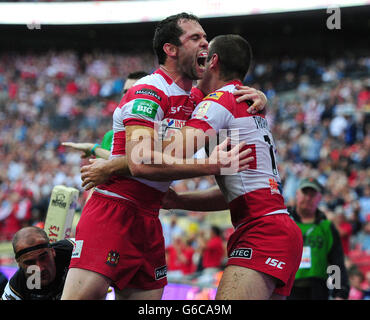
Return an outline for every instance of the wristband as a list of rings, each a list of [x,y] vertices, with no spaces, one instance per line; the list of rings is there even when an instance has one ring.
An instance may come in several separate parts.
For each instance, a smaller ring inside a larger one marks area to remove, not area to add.
[[[100,145],[96,143],[92,148],[90,152],[91,152],[92,155],[96,156],[95,151],[96,148],[100,146]]]

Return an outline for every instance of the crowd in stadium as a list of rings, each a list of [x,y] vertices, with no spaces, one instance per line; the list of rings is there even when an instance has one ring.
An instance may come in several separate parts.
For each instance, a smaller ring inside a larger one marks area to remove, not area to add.
[[[0,166],[0,241],[10,241],[15,232],[23,226],[35,224],[45,219],[51,191],[54,186],[61,184],[78,188],[81,192],[80,206],[83,206],[86,196],[81,187],[80,168],[82,163],[79,153],[61,146],[63,141],[88,142],[99,142],[107,130],[111,129],[113,111],[119,101],[126,76],[131,72],[141,70],[151,73],[155,68],[155,60],[153,54],[129,55],[97,52],[80,55],[72,51],[25,54],[1,53],[0,58],[0,153],[3,157]],[[370,70],[370,57],[343,57],[332,60],[308,59],[292,59],[287,57],[274,61],[256,61],[245,80],[245,84],[261,89],[268,98],[267,117],[276,142],[284,195],[287,205],[294,203],[296,189],[301,178],[309,175],[314,176],[326,187],[321,207],[335,223],[341,235],[343,249],[346,256],[349,270],[356,270],[356,258],[370,255]],[[224,245],[230,228],[212,228],[204,224],[204,213],[189,213],[190,228],[183,228],[178,224],[177,215],[183,217],[185,213],[177,211],[163,220],[163,224],[168,256],[169,280],[187,279],[192,280],[196,274],[199,283],[212,284],[218,279],[215,270],[221,270],[225,259]],[[214,177],[205,177],[174,182],[173,189],[180,191],[205,189],[215,184]],[[360,288],[370,287],[370,264],[361,269]],[[207,250],[211,245],[219,248],[217,259],[208,259]],[[356,283],[356,271],[353,278],[353,289],[358,289]],[[200,275],[201,270],[212,270]]]

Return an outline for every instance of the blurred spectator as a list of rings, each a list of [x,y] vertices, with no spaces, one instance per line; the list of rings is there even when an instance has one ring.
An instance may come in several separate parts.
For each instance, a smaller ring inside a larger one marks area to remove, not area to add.
[[[179,237],[183,235],[184,234],[184,230],[178,225],[178,217],[174,214],[172,214],[169,219],[170,220],[160,220],[162,221],[162,225],[163,233],[165,241],[165,247],[172,245],[174,239]]]
[[[222,237],[222,233],[220,228],[216,226],[211,226],[210,230],[210,234],[208,239],[203,239],[203,243],[200,244],[202,260],[202,268],[203,272],[212,272],[220,270],[223,266],[223,263],[226,256],[225,244]]]
[[[352,226],[348,221],[346,217],[342,208],[341,207],[337,207],[338,209],[335,214],[334,221],[333,221],[339,233],[342,245],[343,253],[347,256],[349,255],[350,249],[350,238],[352,234]]]
[[[363,299],[366,300],[370,300],[370,271],[368,271],[365,275],[365,282],[363,288],[364,296],[363,294]]]
[[[362,288],[362,284],[364,280],[364,276],[362,272],[358,270],[355,270],[349,273],[350,286],[350,290],[348,299],[351,300],[362,300],[364,296],[364,292]]]
[[[370,219],[368,219],[368,221],[364,224],[363,228],[358,234],[356,238],[356,242],[361,250],[366,252],[370,254]]]
[[[363,193],[360,197],[359,199],[360,211],[360,217],[362,222],[367,222],[370,216],[370,180],[367,185],[364,188]],[[367,178],[370,179],[370,177]]]
[[[27,226],[32,217],[31,210],[32,204],[30,200],[27,196],[26,191],[16,192],[18,191],[11,191],[8,198],[2,202],[0,209],[0,223],[2,223],[1,233],[1,237],[5,240],[11,240],[13,236],[17,231],[23,227]]]
[[[194,249],[190,245],[187,240],[180,236],[176,236],[173,240],[172,244],[166,248],[166,256],[168,271],[168,275],[169,279],[185,279],[182,277],[192,274],[196,269],[193,259]]]

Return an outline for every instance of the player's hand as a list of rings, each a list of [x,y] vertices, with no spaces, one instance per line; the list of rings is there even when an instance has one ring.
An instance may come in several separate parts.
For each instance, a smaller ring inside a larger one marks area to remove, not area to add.
[[[91,156],[91,151],[94,145],[93,143],[81,143],[67,142],[63,142],[62,145],[68,147],[70,147],[79,151],[82,151],[83,153],[81,156],[81,158],[86,158]]]
[[[170,189],[166,192],[161,201],[161,207],[164,209],[173,209],[179,206],[178,200],[179,201],[178,195],[174,189],[170,188],[168,188]]]
[[[88,165],[83,166],[80,171],[81,171],[82,186],[85,190],[89,190],[94,187],[95,187],[100,184],[104,183],[109,179],[109,175],[106,170],[106,166],[109,161],[107,160],[102,159],[98,158],[100,159],[89,159],[90,164]]]
[[[236,89],[233,94],[237,96],[236,101],[239,103],[244,101],[249,100],[253,101],[252,105],[246,110],[251,114],[255,114],[261,111],[265,108],[267,101],[267,99],[264,93],[256,89],[251,87],[245,86],[236,85]]]
[[[232,147],[230,151],[227,151],[227,148],[230,143],[230,138],[226,138],[222,143],[215,147],[209,158],[209,163],[217,163],[217,171],[219,171],[214,174],[229,175],[234,174],[238,172],[243,171],[249,168],[249,164],[254,160],[254,156],[247,156],[252,152],[252,148],[245,148],[246,143],[242,142]]]

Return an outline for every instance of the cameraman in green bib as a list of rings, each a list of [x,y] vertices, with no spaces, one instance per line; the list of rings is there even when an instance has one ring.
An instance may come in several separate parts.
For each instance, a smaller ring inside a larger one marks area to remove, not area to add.
[[[347,299],[349,291],[349,282],[346,268],[344,262],[344,255],[339,234],[335,226],[318,207],[324,191],[323,187],[315,178],[305,178],[300,183],[296,195],[296,206],[288,208],[292,217],[300,228],[302,232],[304,244],[301,263],[299,269],[296,274],[294,285],[290,296],[287,300],[317,300],[340,299]],[[333,282],[328,282],[328,275],[333,275]],[[334,270],[334,274],[330,271]]]

